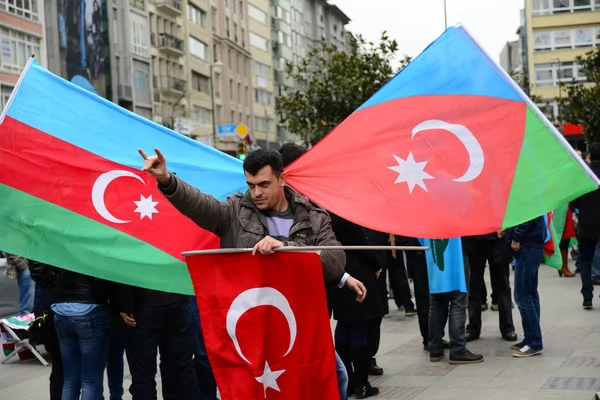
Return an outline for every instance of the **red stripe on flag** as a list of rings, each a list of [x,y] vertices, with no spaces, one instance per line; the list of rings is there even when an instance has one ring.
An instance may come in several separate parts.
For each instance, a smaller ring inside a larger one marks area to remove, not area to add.
[[[196,295],[207,353],[223,400],[267,399],[272,400],[304,400],[339,399],[334,351],[328,313],[320,257],[313,253],[279,253],[269,256],[245,254],[227,254],[199,255],[186,258]]]
[[[212,248],[218,247],[218,237],[200,228],[176,210],[158,190],[155,179],[151,176],[138,170],[108,160],[6,116],[0,127],[0,183],[7,185],[133,236],[178,258],[182,258],[181,252],[186,250]],[[136,149],[131,149],[132,157],[136,156]]]

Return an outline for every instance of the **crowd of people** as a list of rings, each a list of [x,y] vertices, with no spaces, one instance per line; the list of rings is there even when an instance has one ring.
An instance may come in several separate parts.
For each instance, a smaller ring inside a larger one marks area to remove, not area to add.
[[[407,317],[417,316],[424,350],[432,363],[442,361],[448,348],[450,364],[468,364],[482,362],[484,356],[468,351],[467,343],[478,339],[482,331],[481,314],[487,307],[484,271],[489,266],[492,294],[492,308],[498,311],[500,336],[511,344],[515,357],[530,357],[543,353],[538,286],[538,272],[548,234],[544,217],[540,216],[513,228],[461,239],[468,292],[430,293],[425,251],[357,251],[327,250],[320,253],[330,315],[337,321],[334,336],[340,397],[344,400],[349,396],[362,399],[377,395],[380,391],[369,383],[369,376],[385,373],[376,360],[380,340],[382,319],[389,311],[388,279],[396,306],[404,311]],[[50,400],[103,400],[103,382],[106,369],[110,400],[122,399],[125,354],[132,379],[130,392],[134,400],[157,399],[157,357],[159,353],[163,399],[217,400],[217,387],[205,349],[197,305],[194,297],[155,291],[111,282],[10,255],[7,271],[14,278],[29,276],[35,281],[35,295],[22,294],[23,312],[27,312],[28,295],[33,298],[33,311],[37,318],[31,339],[45,345],[53,360],[50,384]],[[202,193],[168,171],[165,157],[158,151],[151,157],[140,151],[144,161],[143,170],[156,177],[160,191],[177,209],[203,228],[221,236],[221,247],[254,248],[257,252],[268,255],[284,245],[420,245],[418,239],[370,230],[324,210],[287,186],[283,169],[306,151],[303,147],[288,142],[279,151],[260,149],[249,154],[243,163],[249,192],[233,195],[222,202]],[[591,308],[594,282],[592,267],[600,245],[600,189],[582,196],[571,204],[578,215],[579,269],[585,308]],[[514,299],[522,320],[523,338],[519,341],[513,320],[513,296],[510,284],[510,265],[514,262]],[[590,147],[589,164],[594,173],[600,177],[600,142]],[[258,229],[251,232],[245,230],[241,220],[242,210],[246,224],[252,222]],[[411,297],[410,280],[413,284],[415,305]],[[447,324],[450,341],[444,340]]]

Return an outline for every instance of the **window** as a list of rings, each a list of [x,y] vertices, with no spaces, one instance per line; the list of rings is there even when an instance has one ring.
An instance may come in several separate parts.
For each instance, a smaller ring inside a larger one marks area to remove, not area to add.
[[[213,81],[215,86],[214,88],[215,92],[215,96],[216,98],[220,98],[220,89],[221,75],[217,72],[215,75],[214,81]]]
[[[132,6],[140,10],[145,10],[144,4],[144,0],[130,0],[129,2],[131,6]]]
[[[225,17],[226,33],[226,35],[229,39],[230,35],[229,18],[230,17]]]
[[[38,6],[39,0],[0,0],[0,11],[4,11],[8,12],[24,18],[30,19],[34,21],[38,21]]]
[[[212,126],[212,114],[211,110],[201,107],[194,105],[193,108],[193,117],[194,123],[204,126]]]
[[[534,33],[534,52],[563,49],[580,48],[592,47],[596,43],[600,43],[600,39],[597,39],[597,33],[600,33],[600,27],[587,27],[583,28],[567,29],[552,31],[543,31]]]
[[[257,8],[250,4],[248,4],[248,16],[264,24],[268,23],[267,22],[267,14],[263,11]]]
[[[213,7],[211,9],[211,23],[213,32],[215,32],[217,27],[217,17],[216,19],[217,9]]]
[[[241,28],[241,35],[242,47],[245,47],[245,32],[244,28]]]
[[[205,28],[206,24],[206,13],[200,9],[191,4],[188,4],[188,18],[191,22],[200,27]]]
[[[533,0],[533,15],[544,15],[585,11],[589,11],[593,9],[600,10],[600,0]]]
[[[238,96],[237,101],[238,103],[242,103],[242,94],[241,83],[238,83],[237,86],[237,92]]]
[[[555,86],[554,79],[553,69],[551,64],[541,64],[535,66],[535,84],[537,88],[550,87]]]
[[[255,130],[263,131],[267,131],[271,130],[271,119],[268,119],[264,117],[260,117],[256,116],[254,118],[254,126]]]
[[[554,87],[559,85],[559,82],[568,83],[574,78],[581,81],[586,81],[587,79],[581,67],[573,62],[554,62],[556,63],[540,64],[535,64],[535,78],[536,80],[535,84],[537,88],[550,87]]]
[[[238,40],[238,34],[237,23],[234,22],[233,25],[234,36],[234,40],[237,44]],[[232,3],[235,4],[235,3],[236,2]]]
[[[1,86],[0,89],[0,112],[7,106],[8,102],[9,99],[13,88],[11,87],[5,86]]]
[[[265,51],[268,49],[268,41],[267,39],[255,34],[251,32],[250,33],[250,45]]]
[[[258,76],[266,78],[269,78],[271,74],[271,67],[265,64],[252,60],[252,64],[251,65],[252,69],[252,73]]]
[[[229,82],[229,94],[230,102],[234,97],[234,88],[233,79],[230,79]]]
[[[240,0],[239,3],[239,8],[240,18],[243,18],[244,17],[243,8],[243,0]]]
[[[144,17],[135,13],[130,13],[131,33],[131,44],[133,53],[142,56],[147,57],[149,53],[148,38],[148,26],[147,19]]]
[[[7,29],[0,29],[0,70],[4,70],[11,72],[20,73],[25,66],[28,60],[31,55],[41,56],[40,47],[40,39],[33,36]]]
[[[206,60],[206,44],[191,36],[189,36],[189,50],[191,54],[201,59]]]
[[[237,0],[232,0],[232,9],[233,13],[236,13],[236,9],[237,9],[236,5]]]
[[[590,10],[591,8],[591,0],[574,0],[574,7],[575,9],[586,10]]]
[[[258,89],[254,89],[254,101],[258,103],[265,104],[270,104],[271,98],[271,94],[264,90]]]
[[[203,93],[208,94],[210,93],[209,88],[209,78],[200,74],[196,72],[192,71],[191,78],[192,90],[195,90]]]
[[[571,0],[553,0],[553,5],[554,11],[555,13],[562,12],[570,12],[570,4]]]
[[[286,46],[291,48],[292,47],[291,36],[282,32],[283,31],[279,31],[278,34],[278,41],[281,43],[286,45]]]
[[[134,85],[134,89],[138,91],[144,91],[148,90],[149,86],[149,79],[147,71],[135,70],[133,75]]]

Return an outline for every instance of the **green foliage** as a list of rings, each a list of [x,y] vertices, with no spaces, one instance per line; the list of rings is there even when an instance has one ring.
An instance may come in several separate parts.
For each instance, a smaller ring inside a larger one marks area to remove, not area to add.
[[[277,110],[281,122],[286,124],[290,131],[299,135],[307,145],[314,145],[360,106],[395,75],[396,71],[392,63],[398,48],[397,41],[390,39],[384,31],[378,44],[368,42],[360,36],[351,39],[349,48],[346,52],[340,51],[334,46],[323,43],[317,48],[308,53],[305,59],[295,65],[287,63],[287,75],[294,83],[278,101]],[[400,70],[410,62],[410,58],[406,57],[400,61]]]
[[[561,90],[563,90],[563,97],[558,99],[561,121],[576,124],[582,124],[584,127],[584,133],[589,143],[600,141],[600,91],[599,87],[600,81],[600,45],[596,45],[594,49],[583,56],[579,56],[576,61],[585,74],[586,79],[585,83],[574,79],[570,84],[561,84]]]

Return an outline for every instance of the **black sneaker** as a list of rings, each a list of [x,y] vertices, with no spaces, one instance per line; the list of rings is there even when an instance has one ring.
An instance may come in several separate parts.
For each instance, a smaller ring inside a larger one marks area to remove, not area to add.
[[[510,347],[510,349],[515,350],[519,350],[525,346],[525,344],[524,339],[523,341],[516,343],[512,344]]]
[[[449,364],[453,365],[464,364],[470,364],[479,363],[484,361],[484,357],[481,355],[475,354],[466,349],[465,353],[457,355],[451,355],[450,358]]]
[[[488,308],[488,303],[486,303],[488,302],[484,303],[481,305],[482,309],[482,311],[486,311]]]
[[[406,317],[412,317],[416,315],[417,315],[417,313],[416,309],[412,308],[414,309],[406,309],[405,314]]]
[[[499,307],[498,304],[492,303],[491,306],[491,310],[494,311],[499,311]]]
[[[441,361],[444,357],[445,356],[443,352],[436,354],[430,353],[430,362],[437,362]]]
[[[358,399],[364,399],[369,397],[378,395],[380,390],[376,387],[371,386],[371,385],[368,381],[366,385],[362,387],[356,388],[355,393],[355,398]]]
[[[587,310],[594,308],[593,307],[592,300],[584,300],[583,303],[583,308]]]
[[[369,371],[369,375],[371,375],[378,376],[383,375],[384,371],[381,367],[377,365],[376,360],[375,358],[372,358],[370,362]]]

